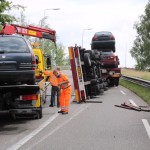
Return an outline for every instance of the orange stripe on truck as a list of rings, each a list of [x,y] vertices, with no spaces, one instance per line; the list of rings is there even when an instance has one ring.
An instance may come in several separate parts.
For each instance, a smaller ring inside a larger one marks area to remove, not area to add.
[[[70,59],[73,59],[73,47],[68,47],[68,48]]]
[[[80,91],[76,89],[75,91],[76,99],[77,102],[80,102],[79,92]]]

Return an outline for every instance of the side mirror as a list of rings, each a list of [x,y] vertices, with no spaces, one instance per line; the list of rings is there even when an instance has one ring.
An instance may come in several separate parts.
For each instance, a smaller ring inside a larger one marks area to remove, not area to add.
[[[47,64],[47,68],[51,68],[51,61],[50,57],[47,57],[47,61],[46,62]]]
[[[36,65],[37,64],[39,63],[39,59],[38,56],[35,56]]]

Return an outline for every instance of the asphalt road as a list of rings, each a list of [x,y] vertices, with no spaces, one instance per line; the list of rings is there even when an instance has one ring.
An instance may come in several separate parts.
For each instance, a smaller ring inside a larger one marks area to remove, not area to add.
[[[111,88],[102,95],[92,100],[97,101],[103,101],[103,103],[90,103],[76,104],[75,102],[71,102],[70,111],[68,115],[62,115],[57,113],[58,108],[49,108],[49,99],[44,106],[43,113],[43,118],[38,120],[34,119],[20,119],[16,121],[11,120],[7,115],[1,115],[0,118],[1,119],[0,126],[0,150],[17,150],[15,149],[24,150],[150,150],[150,112],[139,112],[116,107],[113,105],[117,104],[119,105],[124,102],[131,102],[141,106],[142,105],[146,106],[146,103],[141,100],[140,98],[130,91],[120,86]],[[71,72],[66,72],[70,78],[71,80]],[[72,96],[72,100],[75,98]]]

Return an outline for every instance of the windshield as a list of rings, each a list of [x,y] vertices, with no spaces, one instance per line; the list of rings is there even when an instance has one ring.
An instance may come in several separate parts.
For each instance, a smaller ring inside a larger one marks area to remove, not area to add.
[[[100,35],[112,35],[112,33],[111,32],[103,31],[102,32],[98,32],[95,34]]]
[[[11,37],[7,36],[1,36],[0,39],[0,53],[26,53],[30,52],[28,46],[23,38],[10,36]]]

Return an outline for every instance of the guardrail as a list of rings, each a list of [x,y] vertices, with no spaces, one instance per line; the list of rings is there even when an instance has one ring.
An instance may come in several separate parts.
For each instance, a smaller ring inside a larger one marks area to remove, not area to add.
[[[121,79],[122,78],[133,83],[140,85],[144,87],[146,87],[150,88],[150,81],[141,79],[139,78],[129,76],[123,75],[122,75]]]

